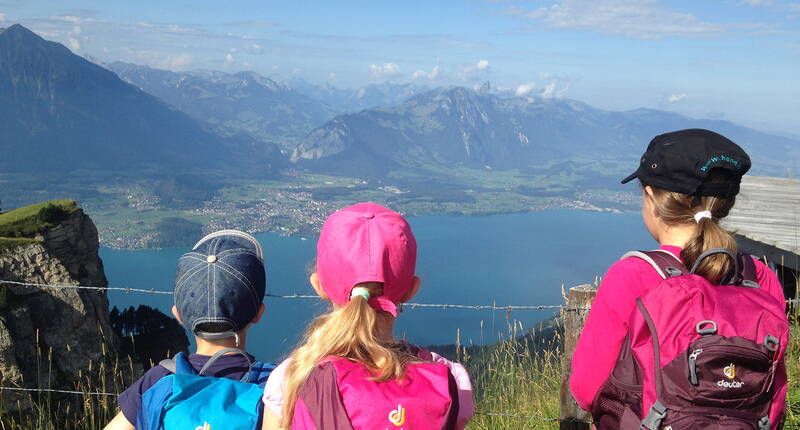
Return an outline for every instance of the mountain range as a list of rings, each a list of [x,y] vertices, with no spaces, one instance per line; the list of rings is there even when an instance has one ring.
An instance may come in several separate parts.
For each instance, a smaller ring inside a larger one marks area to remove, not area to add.
[[[336,117],[307,135],[292,152],[291,161],[312,169],[342,173],[348,171],[384,171],[420,167],[431,164],[498,169],[518,169],[565,160],[589,163],[612,161],[635,162],[653,136],[667,131],[689,128],[706,128],[715,130],[738,142],[751,153],[757,167],[754,171],[762,174],[783,175],[786,167],[799,164],[800,158],[800,141],[760,132],[726,121],[689,118],[675,113],[648,109],[640,109],[624,112],[605,111],[574,100],[516,96],[512,94],[477,91],[461,87],[435,89],[417,95],[394,107],[369,109]]]
[[[201,169],[216,174],[260,178],[288,165],[311,172],[335,173],[350,177],[397,178],[409,172],[423,178],[447,178],[455,169],[541,171],[548,175],[581,175],[591,170],[593,177],[617,177],[620,170],[629,170],[652,136],[675,129],[701,127],[720,131],[752,153],[755,173],[780,175],[800,161],[800,142],[746,128],[726,121],[693,119],[675,113],[646,109],[623,112],[607,111],[570,99],[521,96],[491,90],[488,85],[479,90],[456,87],[430,89],[412,84],[378,83],[355,89],[339,89],[330,85],[315,85],[299,80],[282,82],[247,71],[233,74],[212,71],[174,72],[119,62],[102,67],[74,54],[61,44],[47,41],[18,24],[0,31],[0,152],[0,166],[5,172],[82,171],[110,170],[133,173],[134,177]]]

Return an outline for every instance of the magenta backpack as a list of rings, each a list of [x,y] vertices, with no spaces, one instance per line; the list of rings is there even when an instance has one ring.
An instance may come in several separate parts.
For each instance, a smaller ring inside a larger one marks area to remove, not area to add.
[[[292,422],[291,430],[325,430],[329,429],[344,430],[448,430],[455,429],[458,407],[457,385],[446,364],[428,362],[408,364],[403,381],[374,382],[369,379],[374,375],[360,363],[337,357],[330,357],[313,371],[299,391]],[[432,361],[430,352],[417,349],[415,354],[425,361]]]
[[[597,429],[682,430],[687,429],[768,430],[775,427],[769,417],[776,367],[782,360],[788,340],[788,325],[784,304],[759,287],[753,257],[721,249],[713,249],[700,255],[691,270],[687,270],[677,257],[664,250],[628,253],[622,258],[635,257],[648,262],[664,279],[639,298],[630,318],[628,333],[613,371],[594,399],[592,414]],[[734,261],[734,270],[718,285],[714,285],[694,272],[702,258],[722,252]]]

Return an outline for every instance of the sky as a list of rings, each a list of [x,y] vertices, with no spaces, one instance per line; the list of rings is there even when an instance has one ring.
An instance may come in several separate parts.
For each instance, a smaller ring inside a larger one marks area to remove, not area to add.
[[[602,109],[627,110],[645,107],[673,111],[697,118],[724,119],[767,131],[800,137],[800,0],[502,0],[304,1],[278,2],[263,0],[220,1],[142,0],[0,0],[0,28],[20,23],[44,37],[64,44],[77,54],[104,62],[123,61],[176,71],[208,69],[232,72],[251,70],[280,80],[302,79],[346,88],[384,82],[412,82],[430,87],[456,85],[471,87],[490,81],[493,87],[532,95],[576,99]]]

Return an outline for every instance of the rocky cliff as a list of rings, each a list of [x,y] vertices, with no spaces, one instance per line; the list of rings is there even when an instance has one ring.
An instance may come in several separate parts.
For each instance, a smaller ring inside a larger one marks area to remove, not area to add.
[[[93,388],[111,390],[116,388],[98,385],[98,381],[113,381],[121,375],[99,374],[117,361],[120,339],[111,328],[106,290],[55,289],[8,284],[0,284],[0,385],[33,388],[41,387],[74,390],[80,385],[87,384]],[[77,208],[57,224],[42,231],[34,243],[0,252],[0,280],[49,285],[80,285],[104,288],[108,285],[98,253],[99,246],[97,229],[89,217]],[[29,397],[26,392],[0,391],[0,401],[7,410],[30,408]],[[129,369],[126,380],[140,372],[140,366],[122,366]],[[78,399],[73,399],[64,399],[68,403]]]

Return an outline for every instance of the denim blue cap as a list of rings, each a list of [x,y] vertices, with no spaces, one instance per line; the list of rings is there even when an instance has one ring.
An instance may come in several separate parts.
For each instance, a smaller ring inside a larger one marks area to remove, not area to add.
[[[197,336],[206,339],[219,339],[233,337],[255,317],[266,293],[266,277],[264,268],[262,247],[252,235],[236,230],[222,230],[210,234],[201,239],[190,251],[180,257],[177,269],[174,293],[174,301],[185,327]],[[198,330],[198,324],[213,323],[227,325],[229,329],[222,332],[206,332]]]

